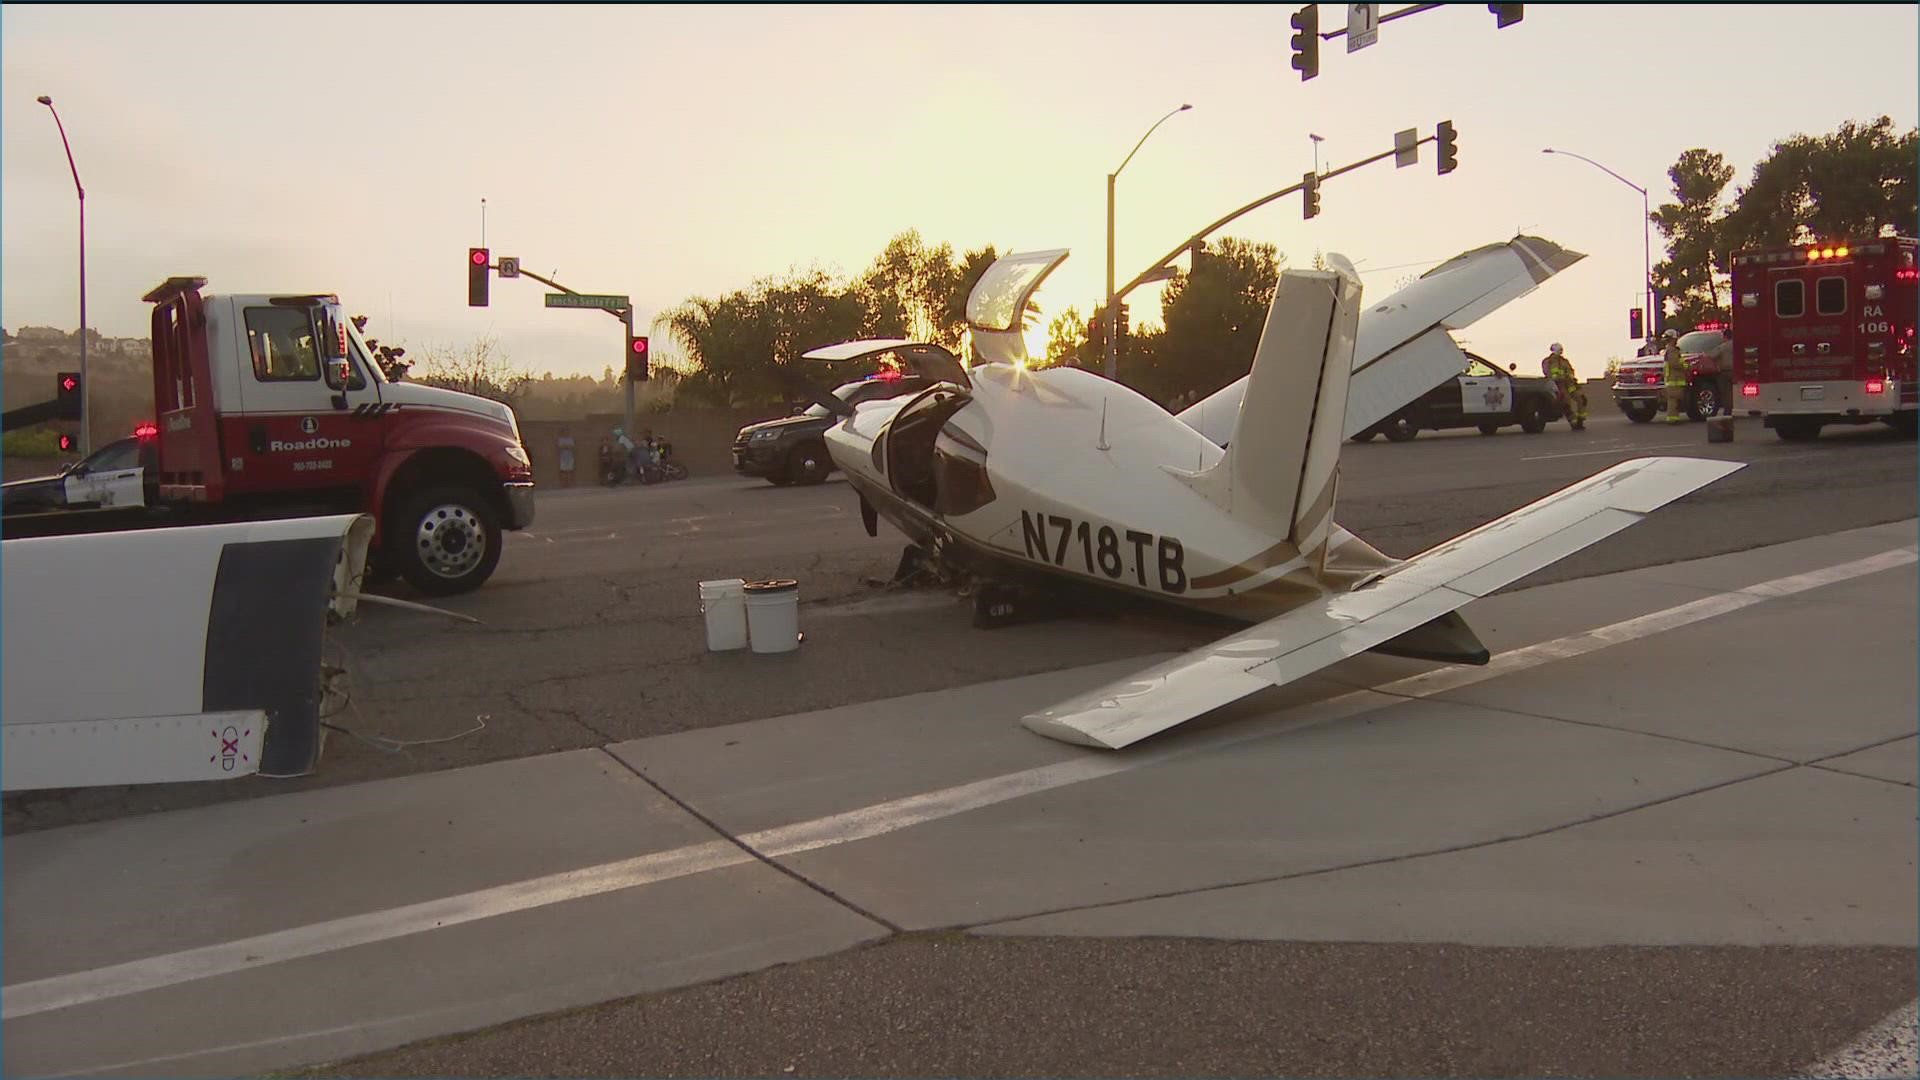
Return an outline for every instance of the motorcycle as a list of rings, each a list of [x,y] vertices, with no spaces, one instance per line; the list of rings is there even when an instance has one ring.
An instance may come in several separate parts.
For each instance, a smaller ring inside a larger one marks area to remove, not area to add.
[[[601,481],[604,486],[617,486],[630,480],[646,485],[688,478],[688,473],[684,466],[671,460],[672,447],[670,442],[664,439],[656,439],[653,444],[655,460],[650,462],[612,461],[602,470]]]

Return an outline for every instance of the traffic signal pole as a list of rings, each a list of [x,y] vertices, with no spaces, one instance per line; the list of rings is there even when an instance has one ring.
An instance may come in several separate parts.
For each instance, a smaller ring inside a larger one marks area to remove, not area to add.
[[[634,424],[635,402],[634,380],[627,375],[627,362],[624,358],[621,370],[624,387],[624,426],[622,430],[631,436]],[[629,306],[618,310],[603,308],[598,308],[621,320],[623,327],[623,350],[633,334],[633,308]],[[576,291],[548,278],[526,269],[522,266],[518,271],[519,275],[531,278],[560,292],[572,295],[582,295]]]
[[[1132,290],[1148,282],[1164,278],[1171,261],[1235,219],[1289,194],[1303,191],[1311,185],[1317,188],[1327,180],[1395,156],[1405,148],[1395,148],[1329,171],[1316,177],[1311,175],[1300,182],[1261,197],[1229,213],[1194,233],[1117,291],[1112,291],[1113,303],[1121,301]],[[1414,146],[1437,141],[1437,135],[1416,139]]]

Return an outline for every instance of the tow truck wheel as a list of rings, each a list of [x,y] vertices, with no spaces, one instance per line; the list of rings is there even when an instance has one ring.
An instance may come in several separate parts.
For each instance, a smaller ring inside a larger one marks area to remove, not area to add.
[[[807,443],[795,448],[789,456],[787,474],[794,482],[804,484],[816,484],[825,481],[831,465],[824,446],[818,443]]]
[[[442,486],[423,490],[406,499],[391,534],[395,559],[403,576],[420,591],[439,597],[474,590],[488,578],[498,564],[503,538],[494,510],[480,493],[462,486]]]

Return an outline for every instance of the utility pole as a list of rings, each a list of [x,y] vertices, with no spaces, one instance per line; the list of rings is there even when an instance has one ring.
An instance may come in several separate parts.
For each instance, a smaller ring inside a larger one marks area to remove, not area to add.
[[[88,377],[88,334],[85,253],[85,195],[62,122],[50,96],[41,94],[36,100],[50,109],[55,119],[69,163],[76,189],[79,206],[79,253],[78,260],[79,282],[80,393],[81,397],[80,438],[79,452],[83,456],[90,453],[90,381]]]
[[[1174,115],[1192,108],[1191,104],[1184,104],[1157,120],[1141,138],[1120,165],[1107,178],[1106,281],[1106,306],[1103,320],[1105,337],[1104,364],[1105,377],[1117,381],[1117,343],[1118,311],[1115,305],[1114,274],[1115,250],[1115,186],[1117,178],[1147,139],[1159,126]]]

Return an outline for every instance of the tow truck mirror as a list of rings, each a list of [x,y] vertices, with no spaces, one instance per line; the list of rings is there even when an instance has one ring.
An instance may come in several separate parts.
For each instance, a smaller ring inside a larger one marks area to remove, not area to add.
[[[335,304],[326,304],[321,307],[321,328],[320,343],[325,381],[330,390],[341,392],[347,388],[352,374],[347,354],[347,336],[344,309]],[[344,399],[336,398],[336,407],[344,407]]]

